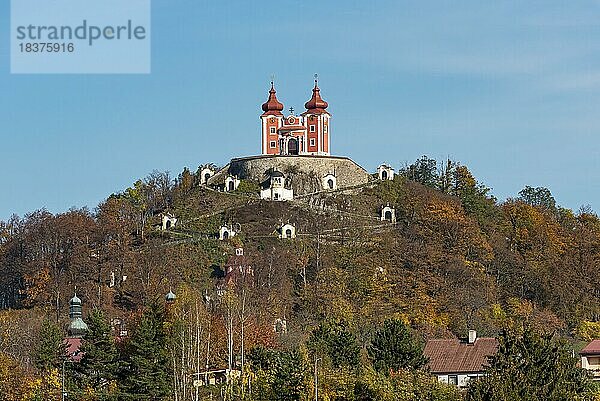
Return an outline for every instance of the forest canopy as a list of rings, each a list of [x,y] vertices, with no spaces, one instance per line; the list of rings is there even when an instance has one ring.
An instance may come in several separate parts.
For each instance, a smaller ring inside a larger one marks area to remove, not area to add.
[[[87,353],[102,355],[109,369],[90,382],[78,382],[75,368],[70,386],[94,393],[128,391],[144,384],[144,374],[131,374],[140,366],[148,368],[158,398],[171,394],[196,394],[192,372],[236,366],[253,372],[256,388],[264,388],[264,394],[298,394],[311,389],[313,365],[330,373],[322,378],[323,391],[332,399],[395,399],[400,388],[428,399],[456,399],[452,389],[437,388],[423,370],[422,343],[430,338],[464,337],[470,328],[486,337],[521,328],[566,339],[573,349],[600,335],[600,219],[588,206],[575,211],[558,206],[548,188],[527,186],[512,198],[499,202],[465,165],[448,160],[441,163],[425,156],[402,169],[393,181],[374,181],[352,191],[323,192],[289,202],[263,202],[253,193],[257,183],[247,182],[232,193],[217,192],[200,184],[199,173],[185,169],[176,178],[157,170],[121,192],[111,195],[94,209],[73,209],[56,215],[42,209],[0,224],[0,364],[31,378],[32,384],[22,393],[54,394],[61,365],[60,344],[45,344],[45,355],[33,355],[49,332],[66,334],[69,300],[75,292],[84,302],[84,319],[90,320],[98,337],[124,338],[122,343],[94,339]],[[293,223],[298,234],[295,239],[279,239],[276,231],[285,222]],[[144,343],[165,366],[163,371],[145,363]],[[222,225],[238,227],[239,234],[223,242],[217,238]],[[382,221],[380,215],[383,204],[395,209],[395,222]],[[163,310],[164,296],[171,289],[178,298],[174,305]],[[161,218],[167,214],[177,217],[175,226],[164,229]],[[407,352],[404,359],[388,354],[385,344]],[[236,248],[243,248],[243,261],[235,260]],[[101,366],[93,360],[80,366]],[[231,276],[231,265],[240,272]]]

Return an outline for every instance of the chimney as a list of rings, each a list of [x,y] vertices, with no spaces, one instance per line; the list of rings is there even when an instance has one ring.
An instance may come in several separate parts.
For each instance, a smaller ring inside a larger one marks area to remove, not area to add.
[[[477,332],[474,330],[469,330],[468,333],[468,344],[474,344],[477,338]]]

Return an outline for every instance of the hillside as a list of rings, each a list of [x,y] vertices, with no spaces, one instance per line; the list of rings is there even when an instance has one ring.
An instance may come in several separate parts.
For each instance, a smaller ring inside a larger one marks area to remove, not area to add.
[[[65,326],[68,318],[68,301],[76,290],[87,311],[99,306],[110,318],[119,318],[132,327],[142,307],[158,295],[162,297],[171,288],[183,302],[206,301],[203,314],[221,316],[222,309],[211,309],[210,300],[218,299],[227,260],[241,247],[253,274],[242,284],[244,305],[235,333],[244,327],[246,350],[258,345],[288,348],[302,344],[322,321],[344,321],[364,347],[375,327],[390,317],[409,323],[420,338],[464,336],[469,328],[494,337],[504,327],[525,323],[542,331],[556,332],[575,341],[586,340],[599,331],[600,293],[600,220],[591,210],[573,211],[556,206],[548,189],[527,187],[516,197],[500,204],[488,194],[489,190],[472,176],[466,167],[449,162],[440,170],[432,160],[423,157],[391,181],[374,181],[353,189],[318,193],[286,202],[260,201],[252,191],[254,184],[245,182],[233,193],[218,192],[199,185],[197,176],[186,169],[174,181],[165,173],[156,172],[121,193],[110,196],[95,211],[73,210],[56,216],[41,210],[0,225],[0,306],[6,310],[1,324],[24,329],[30,335],[5,335],[2,351],[27,365],[27,342],[34,342],[40,316],[55,316]],[[222,322],[212,325],[211,367],[227,364],[226,325]],[[287,221],[296,227],[296,239],[279,239],[276,230]],[[217,239],[221,225],[236,226],[241,232],[227,241]],[[179,219],[173,229],[161,230],[160,215],[170,213]],[[380,210],[384,204],[395,208],[396,222],[381,221]],[[285,321],[286,331],[273,332],[276,320]]]

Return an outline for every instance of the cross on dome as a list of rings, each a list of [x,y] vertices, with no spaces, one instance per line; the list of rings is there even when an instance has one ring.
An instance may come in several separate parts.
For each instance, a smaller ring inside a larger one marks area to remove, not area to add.
[[[328,106],[327,102],[321,98],[320,93],[320,89],[318,86],[318,76],[319,75],[315,74],[315,83],[311,99],[305,103],[305,107],[308,113],[317,114],[321,114],[325,112],[325,110]]]
[[[272,79],[271,84],[271,88],[269,92],[269,96],[267,101],[262,106],[262,110],[264,111],[263,115],[282,115],[281,111],[284,109],[284,105],[277,100],[276,91],[274,87],[274,82]]]

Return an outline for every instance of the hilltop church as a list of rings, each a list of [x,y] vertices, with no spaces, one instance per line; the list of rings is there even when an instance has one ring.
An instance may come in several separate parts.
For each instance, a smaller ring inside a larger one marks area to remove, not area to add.
[[[278,101],[272,81],[268,99],[262,106],[263,113],[261,117],[262,127],[262,155],[330,155],[329,126],[331,114],[327,111],[328,103],[321,98],[317,79],[315,83],[311,99],[305,103],[306,111],[297,117],[291,108],[287,117],[282,114],[284,105]]]
[[[331,115],[328,109],[329,105],[323,98],[316,78],[310,99],[305,103],[305,111],[297,115],[291,107],[288,115],[282,114],[285,108],[283,103],[278,100],[274,82],[271,82],[266,102],[262,104],[261,125],[261,155],[235,158],[217,172],[207,166],[200,172],[202,184],[226,192],[235,191],[243,180],[254,182],[260,186],[260,197],[265,200],[280,201],[290,200],[297,196],[307,195],[325,191],[333,191],[366,184],[375,178],[347,156],[331,156]],[[392,167],[382,166],[391,170],[389,175],[385,172],[386,177],[394,178]]]

